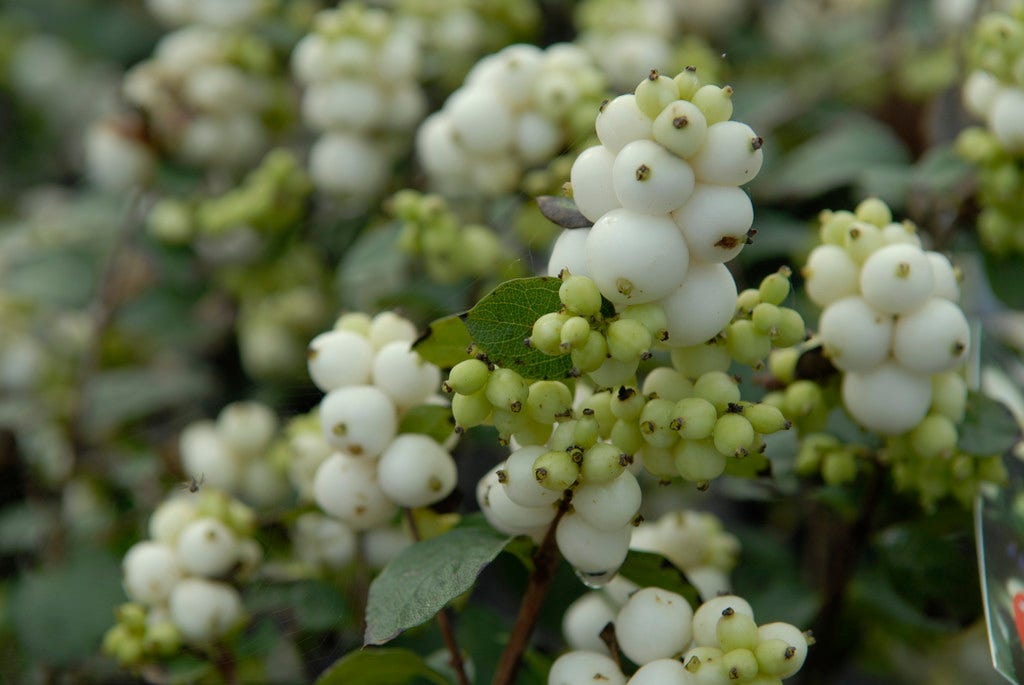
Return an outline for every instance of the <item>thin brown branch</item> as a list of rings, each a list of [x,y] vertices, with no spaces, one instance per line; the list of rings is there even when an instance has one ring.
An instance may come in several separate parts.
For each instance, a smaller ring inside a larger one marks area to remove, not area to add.
[[[449,664],[455,672],[459,685],[472,685],[466,673],[464,661],[454,631],[450,607],[445,607],[440,610],[435,617],[447,650],[449,654]],[[419,541],[421,537],[412,510],[405,507],[404,515],[414,541]]]
[[[528,646],[560,559],[555,539],[555,532],[562,517],[568,509],[571,501],[571,493],[567,492],[559,504],[558,510],[533,558],[534,569],[530,576],[527,588],[522,600],[517,618],[496,670],[492,685],[512,685],[521,667],[522,657]]]

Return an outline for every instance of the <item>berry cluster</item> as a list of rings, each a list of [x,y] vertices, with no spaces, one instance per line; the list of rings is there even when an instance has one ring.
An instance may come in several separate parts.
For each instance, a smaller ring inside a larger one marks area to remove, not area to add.
[[[272,462],[270,447],[277,431],[278,419],[270,408],[258,402],[235,402],[224,407],[215,421],[205,420],[192,423],[181,434],[179,447],[182,464],[186,473],[217,489],[239,496],[253,506],[268,507],[282,502],[291,494],[287,481],[282,478],[285,464]]]
[[[422,59],[416,32],[383,10],[367,8],[360,3],[344,3],[336,9],[324,10],[316,14],[313,31],[299,41],[291,55],[294,75],[305,87],[302,102],[302,116],[307,125],[322,134],[311,147],[309,163],[311,176],[320,190],[339,196],[357,205],[365,204],[384,191],[391,175],[392,162],[405,152],[409,144],[408,132],[417,125],[427,110],[426,98],[417,81]]]
[[[1024,214],[1024,175],[1021,170],[1024,159],[1024,8],[1019,4],[1005,12],[995,12],[985,15],[978,23],[968,47],[968,61],[974,69],[963,83],[963,101],[966,109],[974,116],[985,121],[986,127],[971,127],[961,132],[956,147],[961,155],[979,167],[979,195],[982,211],[978,219],[978,231],[985,247],[997,253],[1024,252],[1024,229],[1021,218]]]
[[[821,244],[810,253],[803,271],[809,298],[823,308],[818,333],[826,355],[843,374],[842,399],[852,417],[871,431],[887,435],[907,434],[932,412],[933,421],[957,422],[960,415],[947,415],[934,403],[933,377],[955,373],[967,356],[971,336],[966,318],[958,306],[959,286],[956,273],[946,256],[923,249],[912,222],[894,223],[890,209],[878,199],[867,199],[852,212],[825,212],[821,217]]]
[[[282,105],[284,84],[273,76],[277,66],[271,46],[252,34],[212,25],[191,24],[164,35],[151,58],[136,65],[126,74],[123,87],[127,101],[143,111],[155,140],[163,149],[194,165],[230,170],[247,167],[266,150],[271,131],[266,122]]]
[[[125,112],[110,115],[93,123],[86,132],[83,141],[83,148],[86,175],[95,186],[109,192],[123,192],[144,184],[150,180],[156,167],[156,158],[145,137],[142,122],[134,113]]]
[[[552,276],[565,270],[594,279],[600,294],[620,308],[655,302],[665,314],[665,334],[658,339],[670,347],[696,345],[715,337],[733,317],[737,294],[735,283],[724,263],[737,255],[748,241],[754,212],[749,198],[738,186],[753,179],[762,166],[762,140],[747,125],[730,120],[732,88],[701,84],[695,71],[688,68],[672,79],[653,72],[637,86],[636,94],[622,95],[604,104],[595,125],[601,144],[581,152],[572,169],[571,183],[574,200],[584,216],[595,222],[592,228],[566,230],[555,244],[547,269]]]
[[[426,194],[410,189],[404,189],[392,196],[387,205],[389,212],[402,223],[397,246],[409,255],[422,259],[427,275],[437,283],[453,283],[469,278],[485,278],[500,272],[509,266],[508,251],[496,233],[487,225],[475,223],[464,224],[441,195]]]
[[[691,35],[680,41],[679,36],[684,31],[705,36],[736,24],[737,15],[744,9],[745,0],[689,0],[685,2],[673,2],[669,0],[587,0],[577,4],[574,19],[580,33],[578,41],[593,57],[613,88],[623,90],[634,86],[637,76],[653,68],[665,68],[674,64],[698,64],[711,75],[721,61],[701,38]]]
[[[133,666],[175,653],[183,642],[195,648],[208,648],[242,623],[244,612],[241,597],[232,583],[251,574],[262,561],[262,550],[252,537],[256,523],[254,511],[218,491],[204,488],[201,492],[168,498],[154,512],[149,521],[149,540],[138,542],[126,552],[123,562],[124,589],[132,602],[120,608],[117,623],[104,637],[104,650],[124,664]]]
[[[734,595],[719,596],[704,603],[694,611],[683,596],[660,588],[649,587],[634,592],[618,607],[612,619],[617,647],[622,654],[639,667],[628,679],[606,650],[572,650],[558,658],[549,672],[548,685],[567,685],[594,680],[614,685],[687,685],[694,683],[721,685],[736,683],[756,685],[775,685],[798,672],[803,665],[811,639],[792,624],[775,622],[758,626],[749,603]],[[604,630],[607,622],[590,626],[600,632]],[[594,612],[592,617],[599,620],[608,615]]]
[[[372,318],[362,314],[342,315],[333,330],[315,337],[309,345],[309,372],[315,384],[326,393],[318,408],[322,435],[334,451],[317,469],[312,490],[318,506],[356,531],[384,526],[399,507],[423,507],[441,500],[455,488],[457,475],[455,462],[447,449],[425,434],[398,433],[400,419],[410,408],[432,400],[441,379],[439,368],[425,361],[409,347],[418,334],[412,322],[387,311]]]
[[[584,121],[590,127],[590,112],[604,94],[604,79],[592,64],[586,52],[572,44],[561,43],[543,49],[523,44],[510,46],[479,61],[467,75],[464,85],[451,95],[441,109],[428,117],[417,132],[417,156],[433,187],[448,196],[495,195],[511,192],[517,188],[526,169],[546,163],[582,132]]]
[[[161,21],[169,25],[180,26],[190,24],[200,24],[225,28],[244,26],[266,14],[271,7],[271,3],[265,0],[146,0],[147,9]]]

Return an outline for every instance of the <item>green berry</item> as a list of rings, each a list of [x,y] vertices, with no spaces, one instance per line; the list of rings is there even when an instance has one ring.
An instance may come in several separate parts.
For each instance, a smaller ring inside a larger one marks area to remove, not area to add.
[[[819,218],[821,222],[821,226],[819,230],[819,237],[822,243],[835,245],[844,246],[847,239],[847,234],[851,226],[856,219],[855,215],[851,212],[844,210],[835,212],[825,211]]]
[[[731,681],[748,682],[758,674],[759,668],[758,662],[753,651],[750,649],[741,648],[725,652],[722,659],[723,667]]]
[[[722,616],[718,621],[716,628],[716,634],[721,650],[727,654],[734,650],[754,650],[758,643],[758,627],[754,619],[729,607],[722,612]]]
[[[624,362],[633,362],[640,359],[642,355],[649,351],[652,341],[651,334],[645,326],[638,321],[630,319],[620,319],[610,323],[605,334],[609,355],[614,359]]]
[[[733,413],[726,413],[719,417],[712,432],[712,437],[715,447],[725,455],[734,456],[742,456],[746,455],[755,442],[756,434],[749,420],[741,414]]]
[[[789,671],[791,663],[797,652],[795,646],[790,645],[781,639],[775,638],[759,642],[754,652],[760,672],[769,676],[779,676]]]
[[[486,394],[485,389],[469,395],[455,394],[452,398],[452,411],[456,424],[456,428],[460,431],[484,424],[489,420],[493,407]]]
[[[954,371],[932,375],[932,402],[931,411],[946,417],[955,423],[962,422],[966,410],[967,392],[967,386],[962,375]]]
[[[697,74],[696,67],[689,66],[677,74],[674,78],[678,91],[678,99],[691,100],[701,86],[700,80]]]
[[[792,383],[795,379],[796,366],[800,356],[801,352],[797,347],[786,347],[785,348],[775,349],[769,354],[767,366],[770,374],[779,381],[785,384]]]
[[[581,402],[579,412],[583,416],[592,416],[596,421],[601,435],[607,435],[610,431],[616,419],[611,410],[612,393],[607,391],[595,393]]]
[[[926,458],[950,458],[956,450],[958,439],[958,432],[955,424],[946,416],[939,414],[930,414],[923,419],[908,435],[913,450],[920,456]]]
[[[784,267],[777,272],[769,275],[762,280],[758,289],[761,302],[770,305],[781,305],[784,300],[788,297],[791,287],[790,280],[791,271],[788,267]]]
[[[881,229],[876,225],[862,221],[856,221],[849,228],[846,235],[844,246],[850,257],[857,263],[862,263],[873,253],[887,244]]]
[[[857,205],[854,212],[857,220],[869,223],[881,228],[892,222],[892,213],[890,209],[882,200],[872,197],[864,200]]]
[[[504,368],[497,368],[491,374],[484,392],[487,398],[495,408],[506,410],[514,414],[518,414],[525,404],[529,394],[529,385],[523,377],[513,370]]]
[[[571,351],[571,360],[575,369],[582,374],[593,372],[600,368],[608,357],[608,350],[605,336],[597,331],[590,330],[584,345]]]
[[[726,456],[716,448],[712,440],[681,440],[673,449],[674,465],[680,476],[691,482],[703,483],[716,478],[724,472],[726,465]]]
[[[771,434],[790,428],[791,424],[785,417],[782,411],[778,408],[769,404],[761,403],[745,404],[743,408],[743,414],[749,421],[756,433],[763,434]]]
[[[655,397],[675,402],[692,395],[693,391],[693,383],[681,373],[670,367],[657,367],[650,372],[644,380],[643,387],[644,394],[650,397]]]
[[[703,112],[691,102],[683,100],[668,103],[653,121],[652,132],[654,140],[662,146],[681,158],[688,158],[695,154],[705,142],[708,124]]]
[[[542,446],[547,444],[550,438],[552,431],[552,424],[550,423],[536,421],[530,418],[516,415],[520,417],[518,422],[512,435],[521,446]]]
[[[763,361],[768,355],[771,350],[771,340],[766,333],[759,332],[752,320],[741,319],[732,322],[727,329],[727,349],[729,353],[737,362],[758,368],[763,367]]]
[[[549,425],[559,420],[570,418],[572,414],[572,395],[569,389],[564,383],[557,381],[547,381],[541,380],[530,384],[526,405],[527,412],[530,418],[540,423],[545,423]]]
[[[609,439],[616,448],[623,453],[630,455],[634,455],[643,448],[645,448],[646,443],[640,430],[639,424],[634,420],[620,420],[615,422],[610,433]]]
[[[640,416],[640,430],[646,442],[657,447],[668,448],[672,446],[678,438],[677,432],[672,429],[672,424],[675,417],[675,403],[664,399],[652,399],[647,402]]]
[[[659,74],[657,70],[652,69],[648,77],[639,83],[635,90],[635,100],[638,107],[648,118],[655,119],[666,106],[679,98],[679,89],[673,79]]]
[[[733,109],[732,98],[733,90],[731,86],[720,87],[708,84],[698,89],[691,99],[693,103],[703,112],[709,126],[719,122],[728,120],[732,115]]]
[[[819,433],[807,435],[802,441],[796,457],[795,468],[798,474],[809,475],[819,471],[825,455],[839,448],[841,444],[837,438],[828,434]]]
[[[562,341],[562,327],[570,317],[565,313],[551,312],[540,316],[534,324],[528,341],[531,346],[548,355],[558,355],[564,353],[560,346]]]
[[[584,347],[591,333],[591,328],[588,320],[580,316],[574,316],[567,319],[563,325],[560,334],[560,348],[562,352],[567,352]]]
[[[562,303],[570,312],[586,317],[593,316],[600,312],[602,304],[602,297],[594,281],[587,277],[576,275],[567,275],[563,280],[559,289],[559,296]]]
[[[622,386],[613,395],[610,405],[611,412],[617,419],[626,420],[634,420],[638,419],[646,403],[646,398],[641,394],[637,388]]]
[[[601,434],[597,420],[592,416],[584,415],[574,422],[573,439],[573,444],[583,449],[587,449],[592,446],[600,440]]]
[[[480,391],[485,387],[489,379],[490,371],[487,364],[478,359],[470,359],[458,363],[451,370],[448,378],[444,385],[444,391],[449,392],[454,392],[464,395],[470,395]]]
[[[787,307],[779,307],[780,317],[776,329],[776,333],[772,338],[772,343],[777,347],[790,347],[796,345],[805,340],[807,336],[805,323],[798,311]]]
[[[552,450],[563,451],[568,450],[577,445],[575,432],[578,420],[569,420],[556,425],[548,441],[548,445]]]
[[[602,484],[611,482],[620,476],[628,464],[627,458],[614,444],[606,443],[597,443],[585,451],[579,474],[580,482],[586,484]]]
[[[710,437],[718,418],[718,412],[714,405],[704,398],[698,397],[689,397],[676,402],[674,409],[674,417],[672,427],[676,429],[679,437],[688,440],[697,440]]]
[[[736,381],[726,373],[719,371],[713,371],[702,374],[694,383],[694,394],[712,403],[718,412],[725,412],[731,404],[740,402],[740,390]]]
[[[655,303],[645,303],[625,307],[619,314],[619,319],[624,320],[628,319],[638,321],[648,330],[655,341],[665,341],[668,336],[667,332],[668,320],[663,308]]]
[[[824,455],[821,465],[821,475],[826,484],[835,486],[850,482],[856,478],[857,470],[857,458],[847,450],[829,451]]]
[[[809,380],[799,380],[787,387],[785,391],[783,411],[788,418],[799,418],[811,414],[823,401],[821,389],[817,384]]]
[[[748,288],[739,293],[737,300],[736,311],[743,316],[750,316],[754,308],[761,302],[759,289]]]
[[[689,379],[694,380],[706,373],[714,371],[725,372],[730,368],[731,359],[725,346],[714,343],[710,343],[688,347],[674,348],[671,352],[672,365],[681,373]]]
[[[579,466],[570,453],[563,451],[549,451],[539,456],[534,463],[533,472],[538,483],[546,489],[560,492],[569,489],[576,483],[579,476]]]

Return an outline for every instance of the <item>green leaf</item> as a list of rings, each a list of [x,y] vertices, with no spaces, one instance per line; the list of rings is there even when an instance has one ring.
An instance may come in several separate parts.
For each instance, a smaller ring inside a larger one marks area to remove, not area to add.
[[[444,677],[429,667],[419,655],[409,650],[389,648],[355,651],[351,652],[334,663],[315,681],[315,685],[406,685],[422,678],[437,685],[449,685]]]
[[[114,608],[125,598],[120,583],[120,566],[118,560],[103,551],[83,549],[72,554],[70,561],[65,565],[39,572],[27,573],[16,583],[10,599],[10,616],[18,640],[30,658],[52,666],[70,666],[96,653],[106,630],[114,624]]]
[[[1007,306],[1014,309],[1024,309],[1024,279],[1019,278],[1024,269],[1024,256],[1016,255],[997,256],[983,251],[985,268],[989,283],[995,295]]]
[[[407,629],[421,624],[430,619],[451,600],[470,589],[481,571],[505,548],[511,538],[486,528],[472,526],[457,528],[437,537],[417,543],[406,549],[386,566],[371,584],[368,597],[367,620],[364,643],[368,645],[384,644]]]
[[[462,361],[471,357],[468,350],[473,342],[468,330],[460,315],[455,314],[439,319],[431,323],[425,333],[413,343],[413,347],[422,358],[442,368],[449,368]]]
[[[443,443],[454,431],[454,420],[449,407],[437,405],[419,405],[408,410],[403,416],[398,429],[398,433],[414,433],[425,434],[439,443]]]
[[[572,366],[569,355],[550,356],[526,346],[524,341],[531,335],[533,324],[541,315],[560,310],[561,304],[558,294],[561,280],[551,277],[534,277],[506,281],[486,296],[464,316],[465,324],[475,344],[496,364],[516,371],[526,379],[562,379],[568,377]]]
[[[124,368],[105,371],[91,378],[85,389],[85,422],[93,436],[102,435],[124,424],[174,406],[193,403],[209,393],[211,389],[210,378],[198,369],[173,366],[165,368]]]
[[[977,392],[971,391],[968,396],[965,418],[959,429],[958,447],[966,453],[979,456],[987,456],[1006,453],[1019,440],[1020,428],[1008,408],[1001,403]]]
[[[267,584],[254,586],[245,596],[246,607],[250,613],[265,613],[290,612],[300,630],[315,632],[336,630],[345,619],[347,611],[346,602],[335,586],[320,580],[305,580],[292,583]]]
[[[812,198],[834,189],[860,182],[866,169],[908,163],[909,155],[904,144],[887,126],[867,117],[851,116],[800,145],[773,167],[771,174],[755,185],[755,193],[764,198]]]
[[[694,609],[700,605],[700,599],[697,591],[682,571],[666,558],[656,553],[631,550],[619,571],[620,575],[642,587],[658,587],[684,596]]]
[[[384,227],[363,232],[346,251],[338,267],[336,278],[336,288],[344,307],[359,311],[376,311],[380,299],[400,290],[406,282],[407,257],[396,245],[400,227],[396,222]]]
[[[197,682],[215,669],[214,665],[210,660],[190,654],[181,653],[170,658],[164,665],[164,673],[167,685],[186,685]]]

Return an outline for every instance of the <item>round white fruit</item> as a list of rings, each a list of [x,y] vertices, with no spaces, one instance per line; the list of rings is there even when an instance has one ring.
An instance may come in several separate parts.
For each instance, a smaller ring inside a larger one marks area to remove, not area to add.
[[[612,180],[616,196],[623,207],[643,214],[662,215],[679,208],[688,200],[694,189],[694,174],[689,164],[651,140],[638,140],[625,145],[615,157],[612,172]]]
[[[175,550],[169,545],[157,542],[143,541],[132,546],[126,553],[122,563],[125,590],[130,598],[148,605],[158,605],[166,600],[175,584],[180,580],[183,574]]]
[[[934,279],[930,260],[925,252],[914,246],[906,244],[895,244],[883,247],[872,254],[864,263],[859,276],[860,289],[865,299],[874,307],[887,313],[900,314],[919,308],[931,295],[934,287]]]
[[[718,647],[717,627],[723,611],[730,608],[737,613],[753,618],[754,614],[752,609],[748,602],[742,598],[735,595],[725,595],[710,599],[702,604],[694,613],[692,622],[693,632],[693,638],[696,645],[704,647]]]
[[[628,685],[697,685],[698,681],[694,675],[688,672],[680,659],[665,658],[648,662],[635,672],[628,682]]]
[[[842,298],[859,294],[859,267],[842,247],[835,245],[819,245],[812,250],[802,271],[805,281],[807,295],[817,305],[825,307]]]
[[[626,685],[626,679],[616,664],[610,657],[596,652],[582,651],[571,651],[559,657],[552,665],[548,675],[547,685],[580,685],[594,683],[599,683],[603,685]]]
[[[534,464],[537,458],[546,452],[547,448],[543,446],[527,446],[512,452],[506,460],[503,468],[505,472],[505,480],[503,484],[508,497],[512,502],[525,507],[538,507],[552,504],[560,498],[562,493],[544,487],[539,484],[534,473]]]
[[[905,433],[918,424],[925,416],[931,403],[932,387],[929,377],[909,370],[894,361],[888,361],[868,372],[844,374],[842,385],[842,395],[845,406],[855,420],[874,432],[890,435]]]
[[[317,187],[326,192],[359,197],[370,196],[380,191],[387,183],[388,163],[386,157],[369,142],[351,134],[329,133],[319,138],[311,147],[309,161],[310,175]]]
[[[1024,90],[1013,87],[1008,87],[1000,90],[993,100],[988,115],[988,123],[992,132],[1000,143],[1008,152],[1016,153],[1024,150]]]
[[[652,216],[624,209],[616,209],[602,216],[591,229],[586,241],[587,268],[603,296],[617,304],[637,304],[654,301],[667,296],[680,287],[686,275],[689,262],[689,253],[686,243],[674,222],[668,216]]]
[[[441,382],[441,373],[438,367],[424,360],[419,354],[412,350],[408,342],[399,340],[388,343],[377,352],[372,365],[372,383],[387,395],[399,410],[404,410],[423,403],[431,396],[437,392]]]
[[[603,530],[616,531],[632,522],[639,510],[642,498],[641,488],[636,478],[629,471],[625,471],[612,482],[600,484],[584,484],[577,488],[573,496],[573,506],[577,514],[581,516],[592,526]]]
[[[570,512],[561,519],[556,531],[556,541],[561,554],[585,577],[603,577],[610,573],[614,574],[626,559],[633,526],[627,525],[618,530],[608,531],[597,528],[588,523],[584,517]]]
[[[668,322],[666,329],[668,333],[667,345],[671,347],[685,347],[704,343],[716,336],[732,318],[736,305],[737,292],[734,279],[725,264],[700,262],[695,260],[690,265],[685,279],[679,288],[660,301]]]
[[[149,537],[154,541],[174,545],[182,530],[199,516],[196,505],[191,501],[183,496],[167,500],[160,504],[150,517],[148,528]]]
[[[457,90],[444,105],[444,110],[449,116],[455,131],[458,143],[465,149],[475,154],[482,155],[498,154],[511,149],[515,134],[516,120],[509,106],[500,98],[496,90],[485,86],[478,86]]]
[[[373,317],[369,324],[366,335],[373,348],[379,351],[389,343],[397,341],[413,342],[417,339],[418,333],[414,324],[409,320],[391,311],[384,311]]]
[[[317,471],[313,485],[314,497],[318,505],[329,514],[338,518],[355,530],[366,530],[383,524],[392,516],[396,508],[393,502],[385,495],[378,482],[376,463],[343,453],[335,453],[322,463]]]
[[[896,323],[893,342],[893,353],[896,360],[906,368],[924,374],[932,374],[951,370],[961,365],[968,354],[970,342],[970,327],[961,309],[954,302],[938,297],[928,299],[919,309],[900,316]]]
[[[170,594],[169,607],[172,620],[181,632],[185,642],[199,645],[211,642],[224,635],[239,622],[243,614],[243,606],[238,592],[229,584],[198,578],[187,578],[178,583]]]
[[[366,338],[351,331],[333,330],[317,335],[310,343],[307,350],[307,363],[310,376],[320,390],[327,392],[349,385],[363,385],[369,382],[374,352],[372,347]]]
[[[926,253],[931,265],[934,281],[933,295],[944,298],[952,302],[958,302],[960,297],[959,280],[955,269],[949,259],[941,253],[930,251]]]
[[[190,523],[182,531],[177,541],[176,549],[181,566],[189,573],[209,577],[218,577],[226,574],[238,562],[239,550],[238,540],[230,528],[218,519],[210,518],[201,518]]]
[[[572,166],[570,176],[573,198],[579,211],[592,222],[596,221],[604,214],[621,206],[616,196],[612,179],[612,170],[617,156],[603,145],[597,145],[586,149],[577,157]]]
[[[397,430],[398,420],[395,406],[389,397],[376,386],[345,386],[325,394],[319,407],[319,415],[324,436],[328,443],[357,457],[373,458],[380,454],[393,439]]]
[[[749,196],[742,190],[736,187],[698,183],[687,202],[672,213],[673,219],[683,233],[693,258],[708,262],[727,262],[736,257],[746,244],[748,231],[753,224],[753,208]]]
[[[597,135],[602,144],[613,154],[617,154],[624,146],[633,141],[644,139],[652,139],[652,122],[636,105],[635,96],[631,94],[625,94],[617,97],[606,103],[602,108],[595,121],[595,127]]]
[[[798,628],[790,624],[782,622],[775,622],[767,624],[758,627],[758,638],[760,642],[777,639],[782,641],[795,649],[795,654],[788,661],[788,666],[785,671],[779,674],[778,678],[787,678],[800,670],[806,658],[808,651],[807,639]]]
[[[616,613],[611,605],[601,592],[588,592],[577,599],[567,608],[562,620],[562,632],[568,645],[575,650],[587,650],[607,654],[607,647],[599,635],[609,623],[614,621]]]
[[[426,506],[439,501],[451,493],[457,483],[457,469],[453,458],[444,448],[429,437],[421,434],[403,434],[395,438],[382,454],[378,463],[378,478],[381,488],[387,497],[400,506],[412,508]]]
[[[819,323],[819,335],[824,345],[825,352],[836,367],[843,371],[868,371],[882,363],[888,356],[892,341],[893,327],[893,315],[875,310],[863,297],[851,296],[834,302],[823,310]]]
[[[590,272],[587,264],[586,247],[587,240],[591,230],[590,228],[564,229],[555,242],[548,262],[547,275],[557,277],[564,268],[574,275],[589,276]]]
[[[986,119],[996,97],[1002,88],[998,80],[991,73],[981,70],[975,70],[964,81],[962,93],[964,106],[971,114],[980,119]]]
[[[668,658],[685,650],[692,638],[693,610],[685,598],[675,593],[657,587],[649,587],[634,593],[620,610],[615,618],[616,636],[620,649],[632,662],[642,665],[655,660]]]
[[[179,440],[179,449],[184,471],[191,477],[202,480],[213,488],[234,492],[238,484],[240,468],[239,460],[221,437],[213,421],[200,421],[189,425],[182,433]]]
[[[728,120],[716,123],[708,127],[704,144],[690,159],[697,181],[719,185],[736,186],[745,184],[753,180],[759,171],[763,162],[762,141],[749,126],[740,122]]]
[[[217,430],[222,440],[238,453],[245,456],[254,456],[261,452],[270,442],[276,432],[278,423],[276,415],[269,407],[258,402],[242,401],[229,404],[221,411],[217,419]]]

